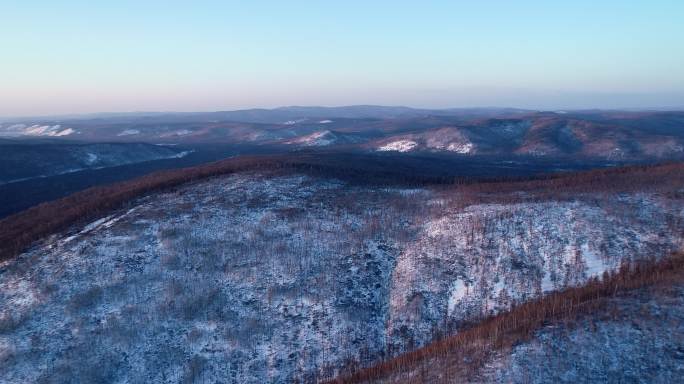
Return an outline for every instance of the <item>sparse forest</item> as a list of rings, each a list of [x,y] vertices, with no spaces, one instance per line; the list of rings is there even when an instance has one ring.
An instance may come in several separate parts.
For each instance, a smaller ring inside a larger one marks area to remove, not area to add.
[[[313,382],[331,380],[355,382],[415,372],[425,359],[448,358],[454,369],[464,364],[472,373],[495,352],[527,339],[539,325],[592,308],[594,298],[668,279],[680,261],[667,256],[682,249],[684,226],[681,207],[684,170],[681,164],[642,166],[502,180],[496,177],[477,180],[436,173],[418,174],[407,163],[396,167],[340,161],[339,157],[300,156],[238,158],[196,168],[165,172],[109,187],[91,189],[71,197],[34,208],[30,214],[13,216],[1,222],[4,260],[0,280],[0,301],[13,304],[0,310],[0,355],[4,361],[0,375],[12,381],[107,382],[114,380],[169,382]]]

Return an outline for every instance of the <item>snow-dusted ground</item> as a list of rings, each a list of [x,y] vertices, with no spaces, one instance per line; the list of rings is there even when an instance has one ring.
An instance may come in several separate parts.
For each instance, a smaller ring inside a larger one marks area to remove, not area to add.
[[[665,254],[683,248],[681,233],[667,222],[669,217],[683,213],[667,209],[656,199],[641,195],[618,198],[602,207],[578,201],[469,206],[464,211],[446,212],[427,221],[416,240],[406,245],[397,260],[393,275],[388,333],[400,349],[422,343],[432,335],[437,324],[456,329],[462,320],[480,317],[507,309],[515,302],[537,297],[544,292],[582,283],[589,277],[601,275],[605,270],[616,269],[622,261]]]
[[[566,285],[578,284],[625,259],[663,254],[682,247],[682,202],[645,194],[584,201],[477,205],[455,209],[459,195],[426,190],[358,187],[334,180],[298,175],[278,176],[247,173],[217,178],[141,199],[123,211],[54,237],[0,268],[0,381],[10,383],[41,382],[203,382],[246,383],[283,382],[332,374],[349,360],[371,361],[428,342],[436,330],[509,307],[513,300],[523,300]]]
[[[577,322],[546,327],[538,332],[533,340],[517,346],[509,353],[502,354],[489,362],[476,381],[490,383],[587,383],[591,382],[614,383],[678,383],[684,376],[684,286],[679,286],[663,291],[643,290],[609,300],[607,307],[593,314],[584,316]]]
[[[47,379],[65,383],[78,377],[85,382],[101,381],[146,382],[177,382],[182,378],[202,377],[213,383],[217,378],[229,382],[284,382],[328,366],[337,366],[345,357],[376,356],[384,346],[384,325],[390,274],[398,241],[392,238],[406,233],[409,224],[397,220],[385,221],[400,214],[385,202],[390,199],[404,201],[414,198],[392,190],[355,191],[352,198],[340,193],[341,182],[313,180],[303,176],[272,178],[233,176],[185,188],[179,192],[144,199],[131,211],[99,220],[74,233],[60,236],[5,266],[0,279],[0,302],[6,303],[0,314],[0,342],[5,357],[0,372],[4,382],[34,382]],[[394,235],[384,236],[374,233],[379,225]]]

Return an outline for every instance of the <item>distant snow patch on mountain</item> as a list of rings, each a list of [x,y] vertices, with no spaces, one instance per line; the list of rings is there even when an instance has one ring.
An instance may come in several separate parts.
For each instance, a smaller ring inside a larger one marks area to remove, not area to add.
[[[450,151],[463,154],[466,154],[471,152],[474,146],[472,143],[451,143],[447,146],[447,150]]]
[[[58,124],[54,125],[45,125],[35,124],[31,125],[23,124],[14,124],[0,129],[0,136],[10,136],[14,137],[21,136],[34,136],[55,137],[68,136],[77,132],[71,128],[62,128],[62,126]]]
[[[62,127],[59,125],[52,126],[46,125],[40,126],[42,125],[32,125],[24,130],[24,134],[29,135],[35,136],[39,136],[50,135],[50,133],[55,132]]]
[[[185,129],[181,129],[183,130],[179,130],[162,134],[160,137],[171,137],[184,136],[189,135],[193,133],[193,131]]]
[[[338,137],[332,132],[328,130],[311,133],[308,135],[300,137],[287,141],[286,144],[295,144],[307,146],[327,146],[335,143],[338,141]]]
[[[294,125],[300,123],[301,123],[307,120],[308,119],[297,119],[295,120],[290,120],[283,123],[283,125]]]
[[[417,145],[416,141],[411,140],[398,140],[386,144],[381,146],[376,149],[379,151],[390,151],[407,152],[413,150]]]
[[[190,154],[195,152],[195,150],[187,150],[185,151],[179,152],[179,153],[168,158],[182,158]]]
[[[333,122],[332,120],[322,120],[317,123],[321,124],[329,124]]]
[[[70,135],[75,133],[75,129],[74,131],[72,128],[68,128],[53,134],[51,136],[59,137],[64,136]]]
[[[116,135],[120,137],[123,136],[127,136],[136,135],[140,134],[140,131],[136,129],[127,129]]]
[[[376,147],[376,151],[388,151],[405,152],[422,150],[425,151],[444,151],[462,154],[471,154],[477,151],[476,145],[471,141],[467,135],[458,128],[454,127],[445,127],[418,133],[410,134],[388,138],[379,141]]]

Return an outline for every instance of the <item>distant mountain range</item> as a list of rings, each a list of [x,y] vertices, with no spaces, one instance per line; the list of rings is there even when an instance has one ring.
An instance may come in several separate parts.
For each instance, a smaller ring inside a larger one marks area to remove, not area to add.
[[[497,114],[524,113],[532,111],[523,109],[487,107],[479,108],[461,108],[429,109],[398,106],[356,105],[352,106],[327,107],[317,106],[289,106],[270,109],[259,108],[228,111],[202,112],[158,112],[150,111],[132,112],[79,114],[25,117],[21,117],[0,119],[0,121],[20,123],[30,120],[41,121],[92,120],[102,119],[123,121],[140,119],[181,120],[193,121],[214,120],[260,123],[275,123],[307,117],[366,118],[387,118],[412,117],[426,115],[450,115],[479,116]]]
[[[37,119],[17,120],[0,123],[0,137],[35,137],[96,142],[198,143],[211,142],[280,145],[293,148],[306,147],[340,147],[369,151],[387,151],[410,152],[426,151],[459,154],[516,155],[595,158],[628,160],[681,158],[684,154],[684,111],[605,111],[599,110],[543,112],[508,108],[424,109],[359,105],[343,107],[290,107],[217,112],[179,113],[137,113],[92,115],[59,119]]]

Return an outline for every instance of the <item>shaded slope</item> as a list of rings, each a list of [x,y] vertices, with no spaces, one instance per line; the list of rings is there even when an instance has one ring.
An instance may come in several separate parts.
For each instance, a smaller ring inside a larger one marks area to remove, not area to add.
[[[81,144],[41,143],[35,144],[27,142],[18,144],[6,144],[0,143],[0,153],[2,153],[2,161],[0,165],[0,185],[29,179],[76,172],[82,170],[103,168],[162,159],[177,158],[185,156],[188,152],[170,147],[139,143],[121,144]]]

